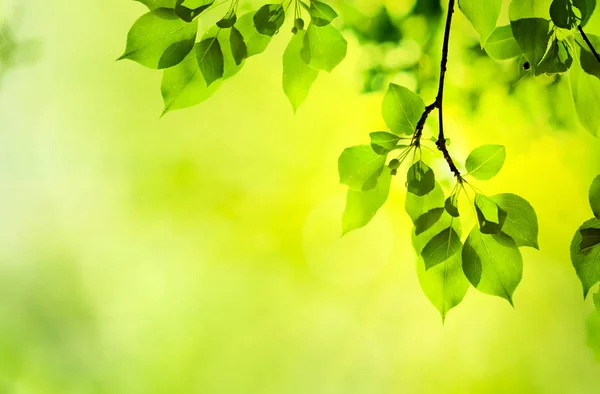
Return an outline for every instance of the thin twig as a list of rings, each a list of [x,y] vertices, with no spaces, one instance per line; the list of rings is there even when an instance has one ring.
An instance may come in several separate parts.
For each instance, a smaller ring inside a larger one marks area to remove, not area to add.
[[[580,26],[579,24],[578,29],[584,40],[600,64],[600,56],[585,33],[581,25]]]

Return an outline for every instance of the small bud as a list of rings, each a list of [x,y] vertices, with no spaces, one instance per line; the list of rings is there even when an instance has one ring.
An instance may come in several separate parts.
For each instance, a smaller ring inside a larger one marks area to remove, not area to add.
[[[293,34],[297,34],[298,30],[295,26],[294,26],[291,31]]]
[[[296,29],[299,30],[303,30],[305,25],[304,20],[301,18],[297,18],[294,23]]]
[[[389,163],[389,165],[388,165],[390,169],[395,170],[400,166],[400,163],[398,159],[392,159]]]
[[[394,176],[398,175],[397,174],[397,169],[392,169],[391,171],[391,175]]]

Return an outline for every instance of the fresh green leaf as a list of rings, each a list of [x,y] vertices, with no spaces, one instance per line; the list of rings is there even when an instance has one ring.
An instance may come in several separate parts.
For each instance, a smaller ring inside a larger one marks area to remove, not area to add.
[[[423,249],[421,255],[424,261],[427,270],[437,265],[442,263],[460,251],[462,247],[462,242],[460,241],[460,237],[453,227],[448,227],[440,232],[429,241]]]
[[[204,38],[198,45],[196,51],[196,55],[199,66],[207,86],[209,86],[214,82],[222,78],[224,74],[224,56],[219,41],[216,36]]]
[[[469,283],[462,270],[462,259],[460,253],[457,253],[444,262],[427,270],[424,262],[421,257],[417,263],[417,271],[418,277],[422,290],[433,305],[437,308],[441,315],[444,321],[449,311],[460,304],[464,298],[469,288]]]
[[[550,18],[549,10],[552,2],[552,0],[512,0],[509,9],[509,17],[511,21],[529,18],[541,18],[549,20]]]
[[[283,56],[283,88],[286,95],[292,104],[294,111],[298,111],[297,110],[307,97],[310,89],[317,77],[319,72],[311,68],[301,59],[300,52],[303,46],[303,42],[305,31],[300,31],[293,36]]]
[[[387,125],[394,134],[408,134],[412,135],[415,132],[417,124],[425,110],[425,105],[420,96],[406,88],[395,84],[390,84],[383,101],[382,108],[383,117]]]
[[[579,252],[582,254],[588,253],[591,249],[600,244],[600,229],[590,228],[584,228],[579,230],[582,237],[582,242],[581,240]]]
[[[460,215],[457,205],[456,195],[452,195],[454,196],[449,196],[445,201],[445,202],[444,206],[447,213],[451,216],[457,219]]]
[[[523,271],[523,262],[521,254],[514,240],[509,236],[503,233],[495,234],[482,234],[476,226],[469,235],[462,250],[463,270],[467,278],[474,287],[485,293],[505,298],[512,306],[513,302],[512,298],[514,292],[521,280]]]
[[[434,224],[438,222],[444,212],[444,208],[434,208],[419,217],[415,222],[415,235],[419,235],[431,228]]]
[[[317,0],[310,0],[310,4],[309,13],[311,17],[311,23],[313,23],[317,26],[325,26],[329,24],[338,16],[334,9],[325,3]]]
[[[434,190],[436,182],[435,181],[435,175],[432,169],[426,165],[423,161],[418,161],[411,166],[407,175],[407,186],[408,192],[418,196],[422,196],[427,194]]]
[[[470,153],[466,161],[466,168],[469,174],[479,180],[488,180],[497,175],[504,165],[506,154],[505,147],[500,145],[485,145],[477,148]]]
[[[521,55],[521,50],[513,35],[511,26],[509,25],[497,27],[492,33],[485,44],[485,50],[491,57],[497,60],[505,60],[517,57]]]
[[[377,180],[382,172],[385,164],[386,157],[375,153],[369,145],[361,145],[345,149],[339,158],[338,165],[339,174],[341,183],[347,185],[352,189],[360,191],[364,191],[372,189],[376,186]]]
[[[587,230],[591,229],[600,230],[600,220],[595,218],[587,221],[577,230],[571,243],[570,250],[570,255],[572,263],[583,287],[584,298],[587,297],[588,292],[594,285],[600,281],[600,247],[590,247],[582,252],[581,249],[584,239],[582,235],[582,230]]]
[[[460,9],[469,20],[477,32],[479,33],[482,48],[494,30],[502,7],[502,0],[459,0],[458,3]]]
[[[532,247],[539,250],[538,241],[538,225],[537,216],[533,207],[523,198],[514,194],[506,193],[493,196],[491,198],[507,215],[501,231],[511,237],[519,247],[524,246]]]
[[[188,55],[193,48],[197,30],[197,22],[187,23],[179,18],[171,9],[159,8],[144,15],[135,22],[128,34],[126,50],[119,60],[128,59],[150,68],[159,69],[169,68],[178,64]]]
[[[345,58],[347,51],[347,43],[341,34],[337,29],[330,25],[320,27],[311,22],[306,31],[303,48],[301,52],[302,59],[312,68],[316,70],[322,70],[330,72]]]
[[[373,189],[366,191],[358,191],[350,189],[348,192],[346,206],[342,220],[343,234],[362,227],[369,223],[376,213],[383,205],[388,198],[391,181],[390,169],[385,169],[377,180],[377,184]]]
[[[590,187],[589,192],[589,200],[590,206],[596,218],[600,219],[600,175],[595,177]]]
[[[596,136],[600,136],[600,118],[598,115],[598,108],[600,108],[600,78],[586,73],[580,66],[573,66],[569,73],[571,90],[577,114],[581,123],[587,131]]]
[[[232,54],[235,64],[239,66],[248,56],[247,47],[245,43],[242,35],[237,28],[233,27],[232,26],[230,34],[230,46]]]
[[[259,9],[255,14],[253,18],[256,29],[261,34],[273,37],[279,30],[285,21],[285,11],[282,4],[266,4]]]
[[[540,75],[544,73],[552,74],[557,73],[564,73],[570,68],[573,62],[573,59],[565,42],[554,39],[544,57],[535,70],[535,75]]]
[[[267,35],[260,34],[257,30],[254,24],[254,17],[257,12],[252,12],[242,15],[235,24],[236,29],[240,32],[247,47],[247,58],[261,53],[266,49],[272,38]]]
[[[550,37],[550,23],[548,20],[539,18],[525,18],[527,19],[511,20],[511,24],[513,35],[519,46],[523,54],[535,72],[537,66],[543,58],[547,50]],[[516,2],[514,0],[512,4]]]
[[[160,8],[171,8],[171,9],[175,8],[176,2],[178,0],[134,0],[141,3],[147,6],[151,11]]]
[[[384,155],[390,152],[396,148],[400,139],[397,135],[386,132],[374,132],[370,133],[371,143],[372,148],[377,154]]]
[[[573,5],[578,8],[581,14],[581,19],[580,26],[585,27],[592,15],[596,7],[596,0],[573,0]]]
[[[570,29],[578,23],[578,19],[573,11],[573,3],[571,3],[571,0],[553,0],[550,9],[550,15],[553,23],[558,27],[566,29]]]
[[[191,22],[203,12],[213,5],[214,0],[177,0],[175,7],[175,14],[179,16],[183,20],[187,22]]]
[[[439,184],[436,182],[434,186],[434,190],[427,194],[420,196],[410,193],[406,193],[405,208],[413,223],[420,217],[431,209],[443,207],[444,203],[444,194]]]
[[[501,232],[507,216],[507,213],[497,204],[491,199],[481,194],[477,194],[474,203],[481,233],[486,234],[497,234]]]
[[[581,67],[585,73],[595,76],[600,79],[600,63],[592,52],[587,43],[583,39],[578,37],[576,42],[581,46],[580,55],[580,63]],[[593,47],[600,51],[600,37],[592,34],[586,34],[591,43]]]
[[[237,16],[235,13],[231,15],[227,15],[216,23],[216,24],[219,28],[226,29],[233,27],[237,21]]]

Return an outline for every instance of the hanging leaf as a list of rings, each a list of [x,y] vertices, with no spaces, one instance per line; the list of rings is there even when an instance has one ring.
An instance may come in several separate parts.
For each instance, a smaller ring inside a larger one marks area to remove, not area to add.
[[[374,132],[370,134],[371,142],[371,146],[374,151],[378,154],[383,155],[387,154],[396,148],[400,139],[397,135],[386,132]]]
[[[427,166],[423,161],[418,161],[410,167],[407,176],[407,186],[408,192],[420,196],[430,193],[435,187],[435,175],[432,169]]]
[[[600,229],[590,228],[583,228],[579,230],[582,240],[580,244],[579,249],[580,254],[586,254],[593,248],[600,244]]]
[[[214,4],[214,0],[177,0],[174,11],[181,19],[187,22],[191,22],[203,12]]]
[[[171,9],[175,8],[176,2],[178,0],[134,0],[141,3],[147,6],[151,11],[160,8],[171,8]]]
[[[419,217],[415,222],[415,235],[419,235],[431,228],[434,224],[438,222],[444,212],[444,208],[434,208]]]
[[[600,246],[596,245],[587,247],[582,250],[582,245],[584,241],[583,234],[593,235],[596,230],[600,230],[600,220],[594,218],[587,221],[578,229],[571,243],[570,252],[571,261],[582,284],[584,297],[585,298],[591,288],[600,281]]]
[[[369,145],[361,145],[345,149],[338,160],[338,168],[341,183],[347,185],[352,189],[360,191],[364,191],[372,189],[376,186],[377,180],[382,172],[385,164],[386,157],[376,154]]]
[[[514,240],[504,233],[494,234],[482,234],[476,226],[469,235],[462,250],[463,270],[467,278],[474,287],[485,293],[501,297],[513,304],[513,294],[521,280],[523,271],[523,262],[521,254]]]
[[[286,95],[292,104],[294,111],[298,111],[297,110],[307,97],[310,89],[317,77],[319,72],[309,67],[301,58],[300,53],[303,46],[305,31],[300,31],[293,36],[283,56],[283,88]]]
[[[554,39],[544,57],[535,70],[535,75],[540,75],[544,73],[552,74],[557,73],[564,73],[570,68],[573,62],[573,59],[566,44],[562,41]]]
[[[598,219],[600,219],[600,175],[595,177],[590,187],[589,192],[589,203],[594,215]]]
[[[256,29],[261,34],[269,36],[274,36],[279,31],[285,20],[285,11],[282,4],[266,4],[259,9],[255,14],[253,18]]]
[[[216,24],[219,28],[226,29],[233,27],[237,21],[237,16],[234,12],[234,14],[225,16],[225,17],[218,21]]]
[[[505,60],[517,57],[522,54],[521,50],[513,35],[511,26],[509,25],[498,27],[494,30],[486,42],[485,47],[486,52],[493,58],[497,60]]]
[[[321,70],[330,72],[345,58],[347,51],[347,43],[339,31],[330,25],[320,27],[311,22],[306,31],[303,48],[301,52],[302,59],[312,68],[316,70]]]
[[[391,174],[389,169],[385,169],[377,180],[377,184],[373,189],[366,191],[358,191],[350,189],[347,195],[346,207],[342,219],[343,235],[355,229],[361,228],[369,223],[388,198],[391,181]]]
[[[430,240],[423,249],[421,255],[425,263],[425,266],[427,270],[447,260],[461,250],[462,246],[459,235],[454,228],[450,227],[443,230]]]
[[[418,277],[422,290],[430,301],[439,311],[444,321],[449,311],[460,304],[464,298],[470,285],[462,270],[462,259],[460,253],[456,253],[444,262],[433,267],[427,270],[424,261],[421,257],[417,263],[417,271]]]
[[[573,4],[575,8],[579,9],[581,15],[581,19],[580,26],[585,27],[592,15],[596,7],[596,0],[573,0]]]
[[[129,59],[149,68],[158,69],[168,68],[179,64],[190,52],[193,48],[197,30],[197,22],[189,23],[182,20],[171,9],[159,8],[144,15],[135,22],[128,34],[125,52],[119,59]]]
[[[501,232],[507,216],[507,213],[497,204],[491,199],[481,194],[477,194],[474,203],[481,233],[486,234],[497,234]]]
[[[466,167],[468,174],[479,180],[488,180],[497,175],[502,168],[504,164],[506,156],[506,152],[504,146],[498,145],[484,145],[472,151],[467,158],[466,163]]]
[[[501,231],[511,237],[519,247],[523,246],[532,247],[539,250],[538,241],[538,223],[537,216],[533,207],[523,198],[514,194],[507,193],[500,194],[490,197],[500,208],[506,212],[506,219]]]
[[[334,9],[328,5],[320,1],[316,0],[311,0],[310,3],[309,13],[311,17],[311,22],[317,26],[325,26],[329,24],[338,16]]]
[[[558,27],[566,29],[570,29],[578,24],[578,19],[573,11],[573,3],[571,3],[571,0],[553,0],[550,9],[550,15],[553,23]]]
[[[233,27],[230,33],[230,46],[233,58],[235,62],[238,66],[246,59],[248,55],[247,48],[242,35],[237,28]]]
[[[235,28],[239,31],[242,36],[247,48],[247,58],[261,53],[266,49],[272,38],[267,35],[260,34],[254,24],[254,17],[257,12],[249,12],[238,18],[235,24]]]
[[[594,294],[594,302],[596,309],[599,315],[600,313],[600,290]]]
[[[454,196],[449,196],[445,201],[445,202],[444,206],[447,213],[451,216],[457,219],[460,215],[458,208],[456,204],[457,200],[457,195],[452,195]]]
[[[589,74],[583,71],[581,67],[574,65],[569,72],[571,90],[577,114],[581,123],[587,131],[596,136],[600,136],[600,118],[597,111],[600,106],[600,78]]]
[[[407,134],[411,135],[415,132],[417,124],[425,110],[425,105],[420,96],[406,88],[395,84],[390,84],[383,101],[382,108],[382,115],[387,125],[394,134]]]
[[[224,74],[224,56],[219,41],[216,36],[204,38],[199,44],[196,50],[196,55],[199,66],[207,86],[209,86],[214,82],[222,78]]]
[[[534,71],[546,52],[551,34],[550,33],[550,20],[538,18],[511,19],[511,24],[513,35],[519,46],[522,52]],[[512,5],[519,2],[512,1],[511,6],[512,11]]]
[[[577,42],[580,47],[580,63],[581,67],[586,74],[592,75],[600,79],[600,63],[591,50],[586,42],[581,38],[577,37]],[[600,37],[595,35],[589,34],[587,36],[589,40],[594,48],[600,48]]]
[[[410,217],[413,223],[420,217],[431,209],[443,207],[444,201],[444,194],[439,184],[436,182],[434,185],[434,189],[429,193],[421,196],[411,193],[407,193],[405,201],[405,210]]]
[[[500,14],[502,5],[502,0],[459,0],[458,3],[460,9],[463,13],[466,16],[480,36],[480,42],[482,48],[496,27],[496,23]]]

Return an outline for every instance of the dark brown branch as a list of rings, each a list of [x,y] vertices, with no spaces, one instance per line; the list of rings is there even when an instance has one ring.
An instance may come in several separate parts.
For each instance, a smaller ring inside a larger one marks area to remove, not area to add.
[[[600,56],[585,33],[581,25],[580,26],[579,24],[578,29],[582,37],[599,63],[600,63]]]
[[[417,125],[413,139],[413,143],[417,148],[420,144],[424,126],[428,117],[433,110],[437,108],[439,115],[439,132],[436,146],[442,154],[454,176],[460,181],[462,180],[460,172],[453,161],[448,151],[444,132],[443,113],[443,101],[445,78],[447,68],[450,34],[453,15],[455,7],[455,0],[449,0],[442,50],[442,56],[440,68],[440,76],[437,96],[435,102],[425,108],[425,110]]]

